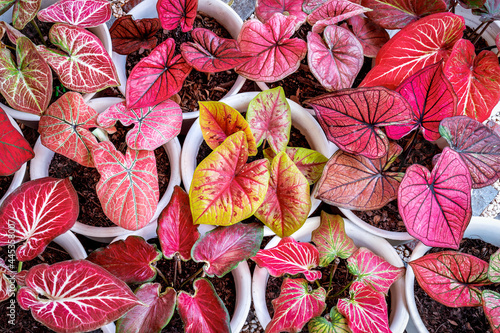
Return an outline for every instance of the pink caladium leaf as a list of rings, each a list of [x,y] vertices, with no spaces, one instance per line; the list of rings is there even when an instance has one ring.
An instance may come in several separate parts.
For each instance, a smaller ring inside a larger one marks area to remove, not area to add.
[[[16,29],[21,30],[25,27],[27,23],[34,19],[41,5],[42,0],[4,0],[0,2],[0,12],[3,13],[13,6],[12,19],[12,24]]]
[[[312,31],[314,33],[321,33],[325,27],[333,25],[350,18],[364,13],[371,10],[348,0],[328,0],[313,11],[307,18],[308,23],[313,26]]]
[[[361,44],[353,34],[348,30],[338,26],[332,25],[326,27],[323,33],[324,41],[318,33],[309,32],[307,37],[308,43],[308,62],[311,72],[326,90],[333,91],[351,87],[355,79],[363,64],[363,48]]]
[[[500,283],[500,250],[499,248],[491,257],[489,263],[488,274],[488,278],[491,282],[496,283]]]
[[[117,19],[109,29],[112,40],[113,47],[113,51],[123,55],[127,55],[136,51],[142,48],[145,49],[154,49],[156,46],[158,41],[155,35],[161,27],[161,24],[158,18],[147,18],[134,20],[131,15],[126,15]]]
[[[154,280],[156,276],[156,262],[162,258],[161,252],[157,250],[155,245],[148,244],[142,237],[136,236],[129,236],[124,240],[120,240],[112,243],[104,248],[100,248],[94,251],[88,256],[87,260],[99,265],[126,283],[141,283]]]
[[[375,332],[380,333],[391,333],[389,326],[387,305],[384,294],[376,291],[372,288],[360,282],[354,282],[349,289],[350,298],[339,299],[337,306],[338,310],[347,320],[349,327],[353,333]]]
[[[295,16],[297,25],[300,25],[306,21],[307,15],[302,9],[303,0],[258,0],[255,7],[255,14],[260,21],[265,23],[271,18],[273,14],[278,13],[291,16]]]
[[[342,217],[338,215],[332,215],[322,211],[321,214],[321,219],[320,226],[312,232],[311,240],[314,242],[319,252],[319,266],[326,267],[337,257],[344,259],[348,258],[358,249],[351,238],[347,236],[344,225],[344,221]]]
[[[0,258],[0,302],[4,301],[11,297],[14,293],[16,289],[15,283],[15,277],[16,273],[13,272],[6,264],[2,258]]]
[[[381,48],[390,38],[388,32],[384,29],[372,21],[364,17],[360,16],[354,16],[350,18],[349,17],[348,22],[351,27],[352,31],[358,40],[361,44],[363,48],[363,53],[365,57],[375,58]]]
[[[248,79],[256,81],[269,82],[279,81],[297,70],[300,65],[301,60],[305,58],[307,51],[307,47],[306,42],[298,38],[291,38],[295,30],[295,17],[291,16],[287,17],[276,12],[266,23],[262,23],[256,19],[247,20],[242,27],[238,39],[240,50],[245,50],[252,58],[247,62],[235,68],[236,72]]]
[[[75,224],[79,211],[78,196],[69,179],[59,179],[46,177],[24,183],[8,196],[0,207],[0,246],[26,241],[15,250],[18,261],[29,261],[44,251],[45,247],[55,238],[69,230]],[[12,225],[15,225],[15,233],[11,234]]]
[[[256,223],[245,224],[239,223],[225,227],[218,227],[202,236],[194,245],[192,251],[193,260],[197,262],[205,262],[204,271],[208,276],[213,277],[213,276],[222,277],[235,268],[240,262],[256,255],[263,238],[263,225]]]
[[[309,321],[308,326],[309,332],[316,333],[352,333],[348,326],[346,318],[339,313],[336,307],[332,307],[329,314],[330,317],[328,321],[325,317],[318,316],[313,318]]]
[[[299,229],[305,222],[311,209],[310,186],[307,180],[290,158],[285,152],[280,152],[274,158],[271,164],[270,171],[271,176],[268,189],[262,205],[258,208],[254,215],[274,232],[279,237],[284,237],[289,236]]]
[[[45,22],[57,22],[66,23],[83,28],[91,28],[107,22],[111,18],[112,11],[110,2],[106,0],[61,0],[46,8],[38,12],[37,16],[40,21]]]
[[[6,34],[8,39],[12,42],[11,43],[15,44],[17,43],[17,39],[21,37],[26,37],[26,36],[16,29],[14,28],[9,24],[3,21],[0,21],[0,39],[3,38],[4,34]]]
[[[198,0],[158,0],[156,7],[163,29],[170,30],[174,30],[180,25],[182,32],[187,32],[193,29],[193,25],[195,20],[198,6]]]
[[[125,157],[116,149],[111,142],[107,141],[94,145],[93,154],[95,165],[101,177],[96,187],[97,194],[106,216],[114,223],[123,228],[130,230],[137,230],[148,224],[156,211],[159,197],[158,179],[154,151],[136,150],[127,149]]]
[[[303,3],[302,8],[305,13],[309,14],[311,13],[317,8],[329,0],[304,0]],[[359,4],[360,1],[359,0],[357,1],[353,1],[351,2],[355,2]]]
[[[198,71],[212,73],[230,70],[243,63],[249,60],[250,56],[240,50],[237,41],[232,39],[227,39],[219,37],[210,30],[202,28],[195,28],[192,33],[194,43],[190,42],[183,43],[180,47],[183,58],[194,68]]]
[[[414,164],[408,168],[399,188],[398,195],[398,208],[408,232],[428,246],[445,247],[457,249],[472,216],[471,199],[472,180],[467,167],[458,154],[446,146],[431,173],[422,165]]]
[[[15,280],[18,286],[18,287],[22,287],[26,286],[26,276],[28,272],[27,270],[23,270],[20,272],[15,274]]]
[[[270,175],[268,170],[269,162],[264,158],[245,165],[248,157],[248,145],[245,134],[240,131],[230,136],[206,158],[201,162],[195,170],[189,193],[191,210],[195,224],[213,224],[226,226],[236,223],[253,215],[263,201],[268,188]]]
[[[155,105],[168,99],[181,90],[184,81],[189,74],[192,68],[185,61],[180,54],[174,55],[175,47],[174,39],[169,38],[154,49],[149,56],[144,58],[134,67],[127,80],[126,93],[127,108],[140,108]]]
[[[319,265],[319,254],[318,249],[309,243],[299,242],[295,241],[292,237],[285,237],[280,240],[279,244],[275,247],[268,249],[259,250],[256,255],[252,259],[260,267],[264,267],[268,270],[270,275],[277,277],[287,274],[293,275],[303,273],[308,281],[314,281],[321,278],[321,271],[311,270]]]
[[[57,74],[62,84],[68,89],[80,92],[91,93],[99,91],[109,87],[116,86],[120,83],[114,66],[110,56],[99,39],[93,34],[85,29],[62,23],[57,23],[52,26],[49,33],[50,42],[64,51],[54,50],[48,48],[44,46],[38,46],[37,50]]]
[[[37,51],[35,45],[26,37],[19,37],[16,42],[16,62],[7,47],[0,48],[0,78],[3,82],[0,85],[0,92],[7,101],[10,106],[17,110],[34,114],[39,115],[45,111],[49,104],[52,93],[52,71],[43,58]]]
[[[158,228],[157,232],[163,254],[166,259],[173,259],[177,253],[181,259],[185,261],[191,259],[191,249],[200,236],[196,226],[193,223],[189,202],[189,197],[180,186],[175,186],[172,196],[170,201],[160,214],[158,221]]]
[[[125,126],[135,125],[132,129],[127,132],[126,138],[127,146],[132,149],[139,150],[147,150],[152,151],[162,146],[177,136],[180,132],[182,124],[182,111],[179,105],[171,100],[166,100],[155,105],[141,108],[127,108],[125,102],[118,103],[110,107],[98,116],[97,121],[101,127],[112,127],[118,120]]]
[[[285,278],[281,287],[280,296],[272,301],[274,311],[274,315],[271,321],[266,328],[266,333],[291,332],[300,332],[304,325],[311,319],[320,315],[326,307],[326,291],[321,287],[314,290],[309,290],[309,286],[307,281],[303,279],[297,279]]]
[[[230,318],[227,310],[223,303],[219,297],[210,281],[204,278],[199,278],[194,281],[195,294],[193,296],[183,291],[180,291],[177,298],[178,305],[177,305],[179,313],[184,324],[185,333],[195,333],[199,332],[210,333],[228,333],[231,331],[230,326]]]
[[[134,293],[140,301],[147,306],[136,306],[117,321],[117,332],[132,332],[141,333],[160,332],[170,321],[174,313],[176,304],[176,291],[172,288],[168,288],[161,294],[161,285],[158,283],[147,283],[140,286]]]
[[[371,159],[380,158],[387,154],[389,143],[387,136],[380,127],[392,125],[405,124],[409,122],[411,118],[410,105],[400,94],[382,87],[346,89],[314,98],[308,101],[315,111],[317,117],[329,140],[333,142],[341,149],[348,153],[359,154]]]
[[[488,263],[472,255],[453,251],[443,251],[426,255],[409,263],[413,270],[418,283],[425,291],[428,295],[438,302],[450,307],[461,307],[465,306],[472,307],[481,305],[481,291],[478,287],[490,284],[487,274],[488,268]]]
[[[52,265],[43,264],[32,267],[26,277],[26,286],[18,291],[17,300],[22,308],[26,310],[30,309],[34,318],[49,328],[58,332],[77,332],[94,330],[119,318],[135,306],[143,306],[126,284],[101,267],[85,260],[72,260],[57,263]],[[60,317],[64,313],[64,320]]]
[[[493,333],[497,333],[500,332],[500,293],[489,290],[483,290],[482,295],[483,305],[483,309],[487,319],[489,323]]]

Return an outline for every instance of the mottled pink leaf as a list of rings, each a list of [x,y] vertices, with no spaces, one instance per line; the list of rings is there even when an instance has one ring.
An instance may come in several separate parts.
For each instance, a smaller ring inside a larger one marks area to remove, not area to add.
[[[25,35],[23,34],[18,30],[14,28],[9,24],[4,21],[0,21],[0,40],[6,34],[11,43],[15,44],[17,43],[17,39],[21,37],[25,37]]]
[[[105,0],[61,0],[48,7],[39,11],[37,15],[38,19],[43,22],[59,22],[66,23],[83,28],[91,28],[107,22],[110,18],[112,13],[110,1]]]
[[[0,2],[0,12],[4,13],[4,11],[8,10],[13,4],[12,21],[13,25],[16,29],[21,30],[25,27],[25,25],[34,19],[41,5],[42,0],[4,0]]]
[[[192,30],[196,16],[198,5],[198,0],[158,0],[156,7],[163,29],[170,30],[176,29],[179,24],[183,33]]]
[[[152,49],[156,47],[158,41],[155,35],[161,27],[161,24],[158,18],[147,18],[134,20],[131,15],[126,15],[117,19],[113,24],[109,30],[112,39],[113,51],[123,55],[127,55],[136,51],[142,48],[145,49]]]
[[[378,52],[383,45],[390,39],[388,32],[384,29],[372,21],[364,17],[360,16],[354,16],[350,18],[349,17],[348,22],[351,27],[354,34],[363,47],[363,53],[365,57],[369,57],[373,58],[377,56]]]
[[[482,295],[483,304],[483,308],[484,312],[492,330],[492,333],[496,333],[500,332],[500,293],[489,290],[483,290]]]
[[[0,258],[0,302],[4,301],[11,297],[14,293],[16,289],[15,283],[15,278],[14,278],[16,274],[7,266],[2,258]]]
[[[303,0],[258,0],[255,6],[255,14],[260,21],[265,23],[271,18],[273,14],[278,13],[285,15],[291,16],[295,16],[297,25],[300,25],[305,22],[307,15],[302,9]]]
[[[500,250],[499,248],[490,258],[488,272],[488,278],[491,282],[496,283],[500,283]]]
[[[307,13],[308,14],[312,13],[314,10],[329,0],[304,0],[303,3],[302,7],[303,11]],[[361,1],[351,1],[357,3]]]
[[[324,3],[315,9],[312,13],[308,15],[307,20],[308,23],[313,26],[312,32],[317,33],[321,33],[325,27],[333,25],[348,19],[348,18],[362,14],[371,10],[348,0],[329,0]]]
[[[309,321],[308,326],[309,332],[316,333],[352,333],[348,326],[346,318],[338,312],[336,307],[332,307],[329,314],[329,319],[324,318],[326,317],[318,316],[313,318]]]
[[[22,271],[16,274],[15,275],[15,280],[19,288],[21,287],[25,287],[26,285],[26,277],[28,273],[28,271],[26,270],[22,270]]]

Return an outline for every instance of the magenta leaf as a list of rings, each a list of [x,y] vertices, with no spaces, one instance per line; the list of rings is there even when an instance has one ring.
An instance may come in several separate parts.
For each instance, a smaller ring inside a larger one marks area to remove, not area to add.
[[[193,260],[197,262],[205,262],[204,270],[207,275],[211,277],[215,276],[222,277],[235,268],[240,262],[256,255],[263,238],[263,225],[256,223],[245,224],[239,223],[226,227],[218,227],[202,236],[194,245],[192,251]]]
[[[377,56],[378,52],[383,45],[390,39],[387,31],[372,21],[364,17],[360,16],[354,16],[350,18],[349,17],[348,22],[351,27],[354,34],[363,47],[363,53],[365,57],[369,57],[373,58]]]
[[[303,273],[308,281],[314,281],[321,278],[321,272],[317,271],[311,270],[319,265],[319,252],[312,244],[295,241],[292,237],[283,237],[277,246],[270,249],[258,250],[257,255],[250,259],[256,262],[259,267],[264,267],[268,270],[270,275],[277,277],[287,274],[293,275]]]
[[[177,305],[179,313],[184,324],[185,332],[190,333],[204,332],[205,333],[228,333],[231,331],[230,326],[230,318],[226,308],[216,292],[210,281],[204,278],[199,278],[194,281],[195,294],[193,296],[183,291],[180,291],[177,298],[178,305]]]
[[[488,263],[478,258],[468,254],[452,251],[444,251],[436,253],[428,254],[409,263],[413,270],[418,283],[425,291],[428,295],[438,302],[450,307],[477,306],[481,306],[481,291],[478,287],[490,284],[487,274],[488,268]]]
[[[192,30],[196,16],[198,4],[198,0],[158,0],[156,7],[163,29],[172,30],[176,28],[180,25],[183,33]]]
[[[14,282],[16,273],[9,269],[2,258],[0,258],[0,302],[6,300],[12,296],[16,289]]]
[[[307,18],[308,23],[313,26],[312,31],[314,33],[320,33],[328,26],[332,26],[337,23],[348,19],[351,17],[362,14],[371,10],[356,3],[346,0],[328,0],[313,11]]]
[[[255,14],[260,21],[266,23],[275,13],[279,13],[284,15],[295,16],[297,25],[300,25],[305,22],[307,15],[302,9],[303,0],[258,0],[255,7]]]
[[[72,260],[57,263],[52,265],[42,264],[31,268],[26,277],[26,286],[18,291],[17,300],[22,308],[26,310],[30,309],[34,318],[49,328],[59,332],[77,332],[93,330],[117,319],[135,306],[142,306],[141,303],[126,284],[101,267],[84,260]],[[64,313],[64,320],[60,317]]]
[[[328,321],[325,317],[318,316],[313,318],[309,321],[308,326],[309,332],[314,333],[352,333],[348,326],[347,321],[344,316],[339,313],[336,307],[332,307],[329,314],[330,317]]]
[[[58,179],[46,177],[24,183],[8,196],[0,207],[0,246],[26,241],[15,250],[18,261],[29,261],[44,251],[45,247],[55,238],[69,230],[74,224],[77,218],[79,209],[77,194],[69,179]],[[14,235],[10,232],[14,224]]]
[[[108,21],[112,15],[111,4],[106,0],[61,0],[38,12],[37,16],[40,21],[45,22],[59,22],[66,23],[83,28],[95,27]]]
[[[489,322],[493,333],[498,333],[500,330],[500,293],[489,290],[483,290],[482,295],[483,305],[483,309],[486,316]]]
[[[21,30],[25,27],[26,24],[33,20],[37,12],[40,8],[42,0],[3,0],[0,4],[0,12],[3,13],[9,9],[13,5],[12,19],[13,25],[16,29]]]
[[[291,38],[295,30],[295,17],[275,13],[265,24],[255,19],[247,20],[242,27],[238,39],[240,50],[245,50],[252,58],[247,62],[235,68],[236,72],[244,77],[255,81],[272,82],[280,80],[297,70],[300,65],[300,61],[306,56],[307,48],[306,42],[298,38]]]
[[[500,250],[499,248],[490,258],[488,272],[488,278],[491,282],[496,283],[500,283]]]
[[[139,50],[141,48],[149,50],[155,48],[158,40],[155,36],[157,32],[161,27],[161,24],[158,18],[147,18],[134,20],[131,15],[126,15],[117,19],[110,28],[110,34],[112,39],[113,51],[123,55],[127,55]]]
[[[271,321],[266,328],[266,333],[291,332],[300,332],[303,326],[311,319],[320,315],[324,310],[326,306],[326,291],[321,287],[314,290],[309,290],[309,286],[307,281],[303,279],[297,279],[285,278],[281,287],[280,296],[272,301],[274,311],[274,315]]]

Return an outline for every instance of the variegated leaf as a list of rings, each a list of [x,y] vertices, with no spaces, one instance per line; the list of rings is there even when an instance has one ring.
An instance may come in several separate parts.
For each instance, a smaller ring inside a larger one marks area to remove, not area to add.
[[[351,27],[352,31],[359,41],[363,47],[363,53],[365,57],[375,58],[377,56],[378,52],[383,45],[390,39],[388,32],[384,29],[369,19],[361,16],[354,16],[350,18],[349,17],[348,22]]]
[[[14,2],[14,6],[12,15],[12,19],[13,25],[16,29],[21,30],[31,21],[33,20],[37,13],[40,8],[42,0],[14,0],[16,1],[3,0],[2,2],[10,3]],[[1,11],[3,13],[3,7]]]
[[[6,264],[2,258],[0,258],[0,302],[6,300],[12,296],[16,290],[15,281],[15,274]]]
[[[310,320],[308,326],[309,332],[314,333],[352,333],[348,326],[347,321],[338,311],[336,307],[332,307],[329,316],[330,316],[330,320],[320,316],[314,318]]]
[[[492,255],[489,262],[488,277],[491,282],[496,283],[500,283],[500,249],[499,249]]]
[[[483,290],[482,295],[483,305],[483,309],[486,316],[490,324],[491,330],[492,328],[492,333],[496,333],[500,332],[500,293],[489,290]]]
[[[310,25],[313,26],[312,31],[314,33],[320,33],[328,26],[332,26],[351,17],[359,15],[371,10],[349,0],[329,0],[324,3],[315,9],[312,13],[308,15],[307,20]]]
[[[261,22],[266,23],[275,13],[279,13],[290,16],[295,16],[296,20],[296,23],[298,26],[305,22],[307,15],[302,9],[303,0],[257,0],[255,7],[255,15]]]
[[[107,22],[110,18],[112,13],[110,1],[105,0],[61,0],[38,12],[37,16],[40,21],[45,22],[56,22],[67,23],[77,27],[86,28],[94,27]]]
[[[182,32],[186,32],[191,31],[196,17],[198,4],[198,0],[160,0],[157,2],[156,9],[163,29],[172,30],[176,28],[180,25]]]

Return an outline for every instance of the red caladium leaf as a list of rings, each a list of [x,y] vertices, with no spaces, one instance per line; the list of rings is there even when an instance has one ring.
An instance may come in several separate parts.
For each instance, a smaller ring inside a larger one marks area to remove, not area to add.
[[[272,301],[274,311],[274,315],[271,321],[266,328],[265,333],[276,333],[285,331],[290,332],[300,332],[304,325],[311,319],[321,314],[326,307],[326,292],[322,287],[310,291],[309,286],[307,281],[303,279],[297,279],[285,278],[281,287],[280,296]]]
[[[255,6],[255,14],[260,21],[265,23],[271,18],[273,14],[278,13],[285,15],[295,16],[297,25],[300,25],[306,21],[307,15],[302,9],[303,0],[258,0]]]
[[[446,146],[431,173],[422,165],[414,164],[408,168],[399,188],[398,195],[398,208],[407,230],[411,235],[420,240],[427,246],[446,247],[457,249],[472,215],[471,202],[471,190],[472,184],[471,177],[466,165],[457,153]]]
[[[317,33],[321,33],[325,27],[330,26],[354,16],[370,11],[371,10],[348,0],[328,0],[308,15],[307,20],[309,24],[313,26],[312,32]]]
[[[29,261],[44,251],[45,247],[55,238],[69,230],[74,224],[78,215],[79,207],[77,194],[69,179],[58,179],[46,177],[24,183],[8,196],[0,207],[0,246],[26,241],[15,250],[18,261]],[[15,225],[15,233],[11,234],[12,225]]]
[[[287,274],[293,275],[303,273],[308,281],[313,281],[321,278],[321,272],[311,270],[319,265],[319,254],[318,249],[309,243],[297,242],[291,237],[283,237],[275,248],[259,250],[256,256],[250,259],[256,262],[259,267],[264,267],[268,270],[270,275],[277,277]]]
[[[284,237],[289,236],[299,229],[305,222],[311,209],[310,186],[308,181],[289,157],[283,151],[276,155],[271,164],[270,171],[271,176],[268,189],[264,200],[262,204],[257,210],[254,215],[280,237]]]
[[[256,255],[263,238],[263,225],[256,223],[245,224],[240,223],[226,227],[218,227],[202,236],[194,245],[192,251],[193,260],[197,262],[205,262],[204,270],[207,275],[211,277],[215,276],[222,277],[235,268],[240,262]]]
[[[174,56],[175,46],[175,39],[169,38],[158,46],[146,57],[140,60],[131,72],[128,78],[126,88],[126,99],[128,108],[140,108],[155,105],[168,99],[181,90],[183,82],[189,74],[192,68],[185,61],[180,54]]]
[[[177,253],[183,261],[191,260],[191,249],[200,236],[196,226],[193,223],[189,202],[189,197],[180,186],[175,186],[170,202],[168,204],[161,213],[158,220],[158,228],[157,232],[163,255],[168,259],[172,259]]]
[[[94,251],[88,256],[87,260],[99,265],[126,283],[141,283],[154,280],[156,276],[156,262],[162,258],[161,252],[157,250],[155,245],[148,244],[142,237],[136,236],[129,236],[124,240],[120,240],[110,244],[104,248],[100,248]]]
[[[480,15],[480,21],[483,22],[488,22],[500,19],[500,2],[497,0],[485,0],[484,5],[480,8],[471,12],[476,15]]]
[[[131,15],[126,15],[117,19],[110,28],[110,34],[112,39],[113,51],[123,55],[127,55],[136,51],[141,48],[146,49],[152,49],[156,47],[157,43],[156,33],[161,28],[161,24],[158,18],[147,18],[134,20]]]
[[[158,179],[154,152],[143,150],[132,150],[128,148],[125,156],[118,151],[111,142],[107,141],[96,144],[93,149],[94,162],[101,177],[96,187],[97,194],[106,216],[114,223],[123,228],[130,230],[137,230],[148,224],[153,216],[156,209],[159,197]]]
[[[309,332],[314,333],[352,333],[348,326],[346,318],[341,315],[338,311],[336,307],[332,307],[329,314],[330,317],[328,321],[326,318],[320,316],[312,318],[309,322],[308,325]]]
[[[13,25],[16,29],[21,30],[24,28],[27,23],[34,19],[38,10],[40,9],[41,4],[42,0],[4,0],[0,2],[0,12],[3,13],[13,6],[12,19]]]
[[[499,249],[492,255],[489,262],[488,277],[489,280],[494,283],[499,283],[500,281],[500,249]]]
[[[6,300],[12,296],[16,289],[16,287],[14,283],[15,279],[15,273],[11,271],[2,258],[0,258],[0,302]]]
[[[230,318],[226,308],[213,287],[209,280],[203,278],[199,278],[194,281],[195,294],[192,296],[183,291],[180,291],[177,298],[179,313],[184,324],[185,333],[195,333],[199,332],[210,333],[228,333],[231,331],[230,326]]]
[[[140,301],[147,306],[136,306],[117,321],[117,332],[132,332],[141,333],[160,332],[170,321],[174,313],[176,304],[176,291],[172,288],[166,288],[165,292],[161,293],[161,285],[158,283],[147,283],[140,286],[134,293]]]
[[[20,272],[15,274],[15,280],[19,288],[22,287],[26,286],[26,276],[28,272],[27,270],[23,270]]]
[[[338,215],[332,215],[322,211],[321,214],[321,219],[320,226],[312,232],[311,240],[314,242],[319,252],[319,265],[326,268],[334,259],[338,257],[346,260],[349,257],[358,249],[351,238],[347,236],[344,225],[344,221],[342,217]]]
[[[105,0],[61,0],[38,12],[37,16],[40,21],[45,22],[59,22],[66,23],[83,28],[91,28],[107,22],[110,18],[112,13],[110,1]]]
[[[52,265],[43,264],[32,267],[26,277],[26,286],[18,291],[17,300],[22,308],[26,310],[30,309],[34,318],[46,326],[58,332],[77,332],[93,330],[117,319],[135,306],[142,306],[141,303],[126,284],[101,267],[85,260],[72,260],[57,263]],[[64,320],[60,317],[64,313]]]
[[[436,253],[428,254],[409,263],[413,270],[417,281],[421,288],[425,290],[427,294],[435,300],[449,307],[478,306],[482,305],[481,298],[481,291],[477,287],[491,284],[488,279],[487,273],[488,269],[488,263],[472,255],[453,251],[444,251]]]
[[[316,78],[326,90],[331,91],[338,90],[351,87],[355,79],[363,64],[363,48],[361,44],[353,34],[348,30],[338,26],[332,25],[325,28],[324,33],[324,42],[319,34],[312,32],[308,33],[307,39],[308,41],[308,62],[310,70]]]
[[[304,0],[303,3],[302,8],[305,13],[309,14],[311,13],[317,8],[329,0]],[[351,1],[359,4],[360,2],[360,0],[356,1]]]
[[[158,0],[156,7],[163,29],[172,30],[176,28],[180,25],[183,33],[192,30],[196,16],[198,5],[198,0]]]
[[[329,140],[334,142],[338,147],[348,153],[359,154],[372,159],[380,158],[387,154],[389,143],[386,134],[378,127],[408,123],[411,118],[410,105],[400,94],[382,87],[346,89],[314,98],[308,101],[315,111],[317,117]]]
[[[486,0],[458,0],[460,5],[461,6],[467,9],[477,9],[481,7],[485,4]]]
[[[486,316],[489,322],[493,333],[497,333],[500,332],[500,293],[489,290],[483,290],[482,295],[483,305],[483,309]]]
[[[244,77],[254,81],[271,82],[280,80],[297,70],[300,65],[300,61],[306,56],[307,50],[306,42],[298,38],[291,38],[295,30],[295,17],[275,13],[265,24],[255,19],[247,20],[242,27],[238,39],[240,50],[245,50],[252,58],[247,62],[235,68],[236,72]]]
[[[369,57],[373,58],[377,56],[378,52],[383,45],[390,39],[388,32],[384,29],[372,21],[368,19],[358,15],[348,19],[348,22],[351,27],[354,34],[363,47],[363,53],[365,57]]]
[[[49,104],[52,93],[52,72],[47,64],[42,57],[37,51],[35,45],[26,37],[19,37],[16,42],[16,61],[14,61],[11,53],[7,47],[0,48],[0,78],[3,82],[0,85],[0,91],[10,106],[17,110],[39,115],[45,111]]]
[[[380,333],[391,333],[388,320],[388,310],[384,294],[376,291],[372,288],[360,282],[354,282],[349,289],[350,298],[339,299],[337,306],[338,310],[347,320],[349,327],[353,333],[375,332]]]
[[[270,175],[268,170],[269,162],[264,158],[245,165],[248,157],[248,145],[245,134],[240,131],[230,136],[206,158],[201,162],[195,170],[189,193],[191,210],[195,224],[213,224],[227,226],[238,222],[251,216],[262,203],[268,188]]]
[[[391,89],[398,87],[404,80],[425,67],[435,63],[442,59],[446,61],[451,53],[454,44],[462,37],[465,24],[463,17],[450,13],[438,13],[423,18],[409,25],[403,29],[386,43],[380,50],[376,59],[376,64],[361,83],[360,86],[384,86]]]

